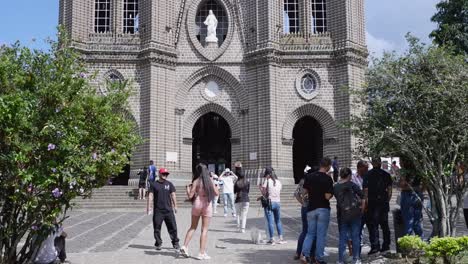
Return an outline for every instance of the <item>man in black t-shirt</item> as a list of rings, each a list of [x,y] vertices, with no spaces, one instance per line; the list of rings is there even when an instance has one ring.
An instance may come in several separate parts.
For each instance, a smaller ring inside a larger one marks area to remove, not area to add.
[[[159,179],[152,184],[150,191],[154,193],[153,218],[153,225],[156,250],[161,250],[162,243],[161,232],[162,223],[165,222],[167,228],[173,245],[174,249],[179,250],[179,240],[177,236],[177,226],[175,216],[177,212],[176,196],[175,192],[176,190],[173,184],[167,180],[169,173],[167,169],[161,168],[159,171]]]
[[[369,238],[371,245],[371,251],[367,254],[371,255],[380,252],[384,253],[390,250],[390,231],[388,222],[389,204],[392,194],[392,179],[389,173],[381,169],[381,158],[373,158],[372,161],[373,169],[371,170],[365,175],[363,183],[363,188],[366,198],[366,202],[368,210],[367,214],[369,229]],[[383,234],[383,240],[382,247],[380,247],[379,234],[379,226],[381,227]]]
[[[321,162],[319,172],[306,174],[303,188],[307,191],[309,200],[307,212],[308,231],[303,245],[301,263],[308,263],[310,260],[310,253],[313,241],[316,241],[315,259],[317,263],[326,263],[324,260],[324,251],[330,217],[330,204],[329,200],[333,197],[333,180],[327,173],[331,167],[331,159],[325,157]]]

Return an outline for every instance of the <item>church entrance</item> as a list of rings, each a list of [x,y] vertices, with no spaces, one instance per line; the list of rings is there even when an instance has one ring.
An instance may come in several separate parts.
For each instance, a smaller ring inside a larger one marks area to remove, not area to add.
[[[198,119],[192,131],[193,142],[192,149],[192,171],[194,171],[195,166],[200,162],[207,164],[209,170],[214,172],[219,175],[226,167],[230,167],[231,161],[231,130],[229,125],[223,117],[213,112],[211,112],[204,115]]]
[[[306,165],[313,166],[318,166],[323,156],[323,130],[319,122],[311,116],[305,116],[297,121],[293,130],[293,166],[295,182],[298,183],[304,174],[304,169]]]

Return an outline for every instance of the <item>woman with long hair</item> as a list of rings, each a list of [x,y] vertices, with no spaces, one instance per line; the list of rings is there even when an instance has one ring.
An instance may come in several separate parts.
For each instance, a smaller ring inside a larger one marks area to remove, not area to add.
[[[209,172],[205,164],[198,164],[195,169],[195,172],[192,184],[186,186],[187,197],[193,201],[192,208],[192,215],[191,226],[187,232],[184,243],[184,246],[179,250],[184,257],[189,257],[188,246],[196,229],[197,229],[200,218],[202,219],[202,226],[200,240],[200,252],[197,259],[202,260],[206,260],[211,259],[206,252],[207,237],[210,220],[212,216],[212,206],[211,204],[215,196],[219,195],[218,189],[210,178]]]
[[[280,214],[280,193],[282,188],[282,184],[278,179],[274,170],[272,167],[266,167],[264,174],[264,181],[261,188],[262,194],[268,198],[271,202],[271,206],[265,207],[264,209],[265,215],[268,225],[268,230],[269,240],[266,244],[273,244],[277,243],[282,244],[286,243],[283,238],[283,231],[281,219]],[[273,237],[274,233],[275,225],[278,235],[278,240],[275,241]]]
[[[235,201],[235,205],[237,213],[237,227],[239,232],[245,233],[246,223],[250,200],[249,196],[250,186],[250,181],[246,178],[240,162],[236,162],[237,166],[236,165],[235,174],[239,177],[234,186],[234,192],[236,195]]]

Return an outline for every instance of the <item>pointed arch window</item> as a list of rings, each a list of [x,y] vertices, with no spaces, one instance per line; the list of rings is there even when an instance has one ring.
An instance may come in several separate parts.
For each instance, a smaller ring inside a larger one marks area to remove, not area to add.
[[[139,12],[138,0],[124,0],[124,4],[123,23],[123,32],[127,34],[134,34],[138,32],[139,17],[138,10]]]
[[[327,32],[327,5],[326,0],[311,0],[312,10],[311,24],[311,29],[314,34]]]
[[[284,0],[283,20],[283,29],[284,33],[296,33],[300,31],[300,25],[299,0]]]
[[[95,12],[94,31],[97,33],[106,33],[110,31],[111,11],[111,0],[95,0]]]

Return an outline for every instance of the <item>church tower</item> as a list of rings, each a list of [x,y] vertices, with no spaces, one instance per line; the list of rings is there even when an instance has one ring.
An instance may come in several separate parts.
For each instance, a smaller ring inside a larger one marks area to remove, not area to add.
[[[271,0],[265,1],[213,0],[60,0],[60,22],[69,33],[74,48],[81,53],[90,71],[98,73],[93,85],[105,96],[107,81],[129,80],[135,92],[130,99],[129,117],[138,125],[138,131],[145,141],[131,158],[130,183],[137,182],[135,172],[153,159],[158,167],[167,167],[176,183],[183,184],[191,178],[192,169],[198,161],[206,163],[211,171],[218,173],[238,160],[242,162],[250,177],[256,178],[262,167],[273,166],[283,181],[293,183],[302,175],[305,165],[315,165],[325,156],[337,156],[344,167],[352,165],[353,138],[349,130],[343,128],[339,125],[349,120],[352,113],[351,98],[344,87],[358,88],[362,85],[367,62],[364,21],[364,0]],[[207,41],[210,31],[205,23],[211,12],[216,19],[215,31],[217,42]]]

